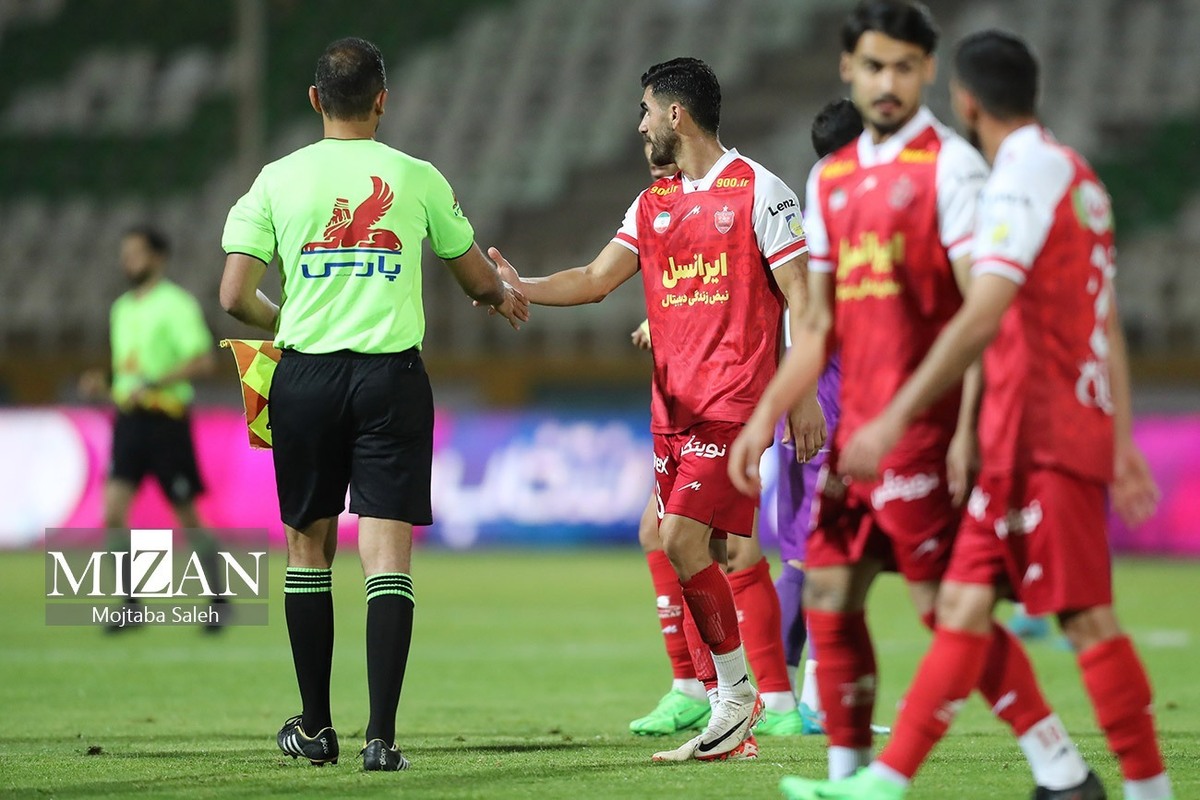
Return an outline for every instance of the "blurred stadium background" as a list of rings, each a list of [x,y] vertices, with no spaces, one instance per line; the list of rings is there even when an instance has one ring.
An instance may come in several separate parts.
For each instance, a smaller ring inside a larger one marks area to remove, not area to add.
[[[317,138],[321,129],[304,96],[318,52],[337,35],[362,34],[379,42],[389,66],[391,96],[380,139],[438,165],[451,180],[484,245],[495,243],[528,275],[583,262],[603,246],[646,177],[635,127],[639,76],[648,64],[681,54],[699,55],[712,63],[724,86],[723,140],[771,168],[801,193],[812,159],[807,128],[817,108],[843,92],[836,73],[839,24],[850,0],[411,0],[402,4],[380,0],[0,0],[0,230],[0,404],[18,407],[72,406],[79,370],[106,362],[109,303],[125,288],[115,257],[118,238],[130,224],[151,220],[174,240],[169,276],[201,298],[216,336],[255,335],[221,313],[216,301],[223,217],[263,163]],[[1200,0],[931,0],[944,34],[943,56],[963,33],[987,25],[1007,26],[1029,37],[1043,58],[1045,122],[1094,161],[1116,198],[1120,249],[1120,304],[1133,351],[1139,413],[1175,415],[1149,433],[1167,449],[1152,454],[1171,491],[1188,489],[1185,437],[1198,427],[1181,414],[1200,408],[1200,282],[1194,265],[1200,230]],[[600,475],[626,470],[607,496],[577,496],[567,502],[609,509],[609,519],[590,521],[613,537],[635,522],[641,486],[633,458],[645,444],[648,360],[630,346],[627,334],[644,315],[640,286],[633,280],[600,305],[568,310],[537,309],[536,320],[516,335],[482,319],[436,260],[426,257],[427,353],[447,437],[484,436],[487,448],[502,448],[504,425],[523,434],[531,445],[503,463],[525,465],[531,495],[553,495],[554,474],[586,457]],[[3,460],[4,485],[19,487],[1,507],[0,544],[30,543],[47,524],[90,524],[81,494],[103,461],[105,419],[93,415],[72,435],[44,415],[0,416],[0,447],[28,457]],[[478,504],[516,481],[481,488],[490,463],[473,445],[460,461],[440,459]],[[218,379],[199,385],[200,407],[235,409],[239,398],[231,363]],[[602,419],[590,427],[542,428],[543,409]],[[204,428],[210,462],[229,462],[234,440]],[[949,121],[944,70],[928,102]],[[1153,549],[1181,534],[1161,527],[1143,534]],[[497,422],[476,412],[499,407],[509,412]],[[241,523],[208,509],[216,524]],[[573,522],[547,512],[541,523]]]

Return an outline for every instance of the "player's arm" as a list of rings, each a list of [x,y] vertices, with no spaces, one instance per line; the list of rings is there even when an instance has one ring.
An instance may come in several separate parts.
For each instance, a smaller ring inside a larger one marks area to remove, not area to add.
[[[488,305],[493,312],[506,318],[514,329],[519,329],[520,323],[529,320],[529,303],[519,290],[502,279],[495,264],[485,256],[476,243],[472,243],[462,257],[443,259],[451,273],[467,295],[471,297],[477,305]]]
[[[638,271],[638,256],[624,245],[612,240],[589,265],[559,271],[543,277],[522,278],[496,247],[490,247],[488,252],[498,265],[501,277],[519,290],[531,303],[547,306],[572,306],[599,302]]]
[[[983,388],[982,359],[978,359],[967,368],[963,376],[959,414],[955,432],[950,442],[946,460],[948,487],[954,506],[961,506],[965,501],[978,470],[979,455],[978,450],[977,423]],[[952,267],[957,284],[963,296],[967,296],[971,278],[970,272],[973,261],[969,256],[962,256],[952,261]]]
[[[1107,323],[1107,331],[1109,342],[1109,378],[1113,401],[1115,445],[1114,480],[1111,488],[1113,506],[1125,523],[1132,527],[1141,524],[1154,514],[1161,494],[1142,453],[1132,438],[1132,408],[1131,385],[1126,344],[1116,307],[1116,301],[1111,279],[1107,288],[1112,301]]]
[[[239,321],[272,333],[276,330],[279,311],[279,306],[274,303],[258,288],[265,273],[267,264],[259,258],[241,253],[228,253],[219,289],[220,304],[225,311]]]
[[[788,421],[789,434],[795,443],[797,460],[805,462],[816,456],[825,443],[828,433],[825,418],[817,398],[815,382],[810,390],[789,410]],[[805,252],[775,268],[772,274],[783,295],[789,311],[789,330],[793,343],[797,341],[803,324],[803,316],[808,306],[807,264],[809,255]]]
[[[808,395],[815,392],[817,381],[826,361],[826,342],[832,328],[833,315],[830,301],[832,286],[831,273],[810,271],[807,278],[807,304],[803,314],[798,315],[801,324],[792,326],[792,345],[749,420],[729,450],[729,472],[731,480],[739,491],[752,496],[758,494],[761,488],[757,466],[762,454],[772,442],[775,422]]]
[[[970,365],[977,360],[999,331],[1001,319],[1016,297],[1020,284],[996,274],[986,273],[976,276],[964,304],[943,330],[915,372],[901,388],[882,414],[864,425],[853,435],[839,458],[839,469],[850,477],[869,479],[876,477],[880,460],[898,442],[906,427],[962,377]]]

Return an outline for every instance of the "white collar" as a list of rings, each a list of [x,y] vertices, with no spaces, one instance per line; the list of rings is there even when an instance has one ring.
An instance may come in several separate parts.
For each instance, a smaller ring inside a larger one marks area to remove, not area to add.
[[[1038,123],[1031,123],[1013,131],[1005,137],[997,150],[995,160],[997,164],[1006,156],[1014,150],[1025,147],[1035,142],[1045,140],[1054,141],[1053,136]]]
[[[869,132],[865,129],[858,139],[858,154],[860,162],[865,168],[895,161],[916,136],[927,128],[936,124],[936,119],[926,106],[921,106],[913,117],[900,129],[883,142],[877,145],[873,141]]]
[[[716,179],[732,161],[739,156],[736,148],[724,149],[722,155],[704,176],[698,180],[692,181],[680,172],[681,181],[684,193],[709,190]]]

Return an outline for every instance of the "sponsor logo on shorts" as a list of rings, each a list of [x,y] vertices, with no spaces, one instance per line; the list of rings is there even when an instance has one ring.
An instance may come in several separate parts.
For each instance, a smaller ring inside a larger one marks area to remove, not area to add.
[[[674,490],[677,492],[682,491],[686,489],[690,489],[694,491],[699,491],[702,485],[700,481],[694,481],[679,487]]]
[[[1043,512],[1039,501],[1035,500],[1028,506],[1019,510],[1014,509],[1009,511],[1005,518],[995,520],[994,527],[997,537],[1003,540],[1010,535],[1027,535],[1034,532],[1043,519]]]
[[[893,471],[887,470],[884,475],[882,482],[871,493],[872,506],[877,510],[881,509],[888,503],[894,500],[900,500],[908,502],[929,496],[940,483],[939,475],[932,473],[923,473],[910,476],[897,476]]]
[[[667,458],[655,456],[654,459],[654,471],[659,474],[668,474],[667,462]]]
[[[940,542],[937,537],[931,537],[920,543],[913,551],[913,558],[918,559],[926,555],[931,555],[936,553],[939,547]]]
[[[1023,584],[1028,585],[1043,578],[1044,572],[1042,565],[1036,562],[1029,565],[1023,578]]]
[[[990,495],[979,487],[975,487],[970,496],[967,505],[967,513],[974,519],[978,521],[984,521],[991,500]]]
[[[724,457],[727,451],[727,445],[722,445],[719,447],[714,443],[704,443],[699,441],[694,434],[683,447],[681,450],[681,457],[689,455],[693,455],[697,457],[714,459]]]

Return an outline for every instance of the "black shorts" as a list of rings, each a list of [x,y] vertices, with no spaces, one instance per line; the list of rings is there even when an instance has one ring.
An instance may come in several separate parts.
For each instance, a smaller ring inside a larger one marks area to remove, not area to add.
[[[417,348],[400,353],[368,355],[344,351],[327,354],[306,354],[284,349],[273,379],[269,401],[275,471],[282,522],[299,530],[320,519],[337,516],[344,510],[347,486],[350,492],[350,511],[358,515],[425,525],[432,523],[430,492],[434,415],[431,387]]]
[[[198,472],[189,416],[178,418],[151,411],[118,412],[113,431],[111,477],[138,486],[148,473],[153,475],[172,505],[190,501],[203,492],[204,487]]]

